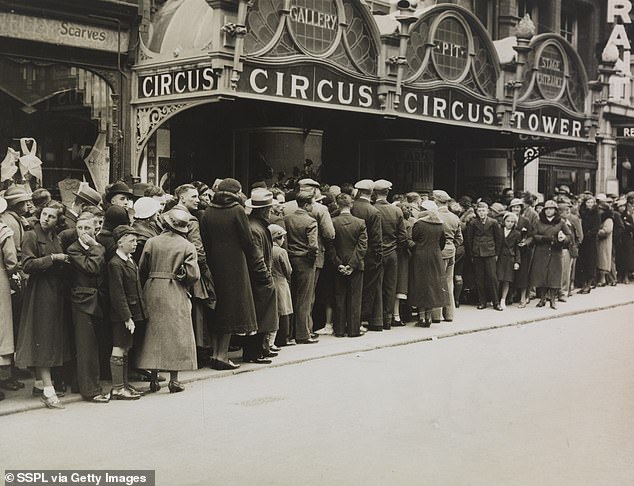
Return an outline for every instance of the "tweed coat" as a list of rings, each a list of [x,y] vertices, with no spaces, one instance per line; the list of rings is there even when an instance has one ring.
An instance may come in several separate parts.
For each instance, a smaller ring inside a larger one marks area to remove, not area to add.
[[[271,235],[268,229],[268,221],[250,214],[249,223],[254,243],[253,247],[252,264],[250,268],[250,275],[258,329],[258,333],[265,333],[277,331],[279,324],[276,291],[272,277],[272,250],[273,244]]]
[[[13,232],[4,224],[0,222],[0,309],[3,309],[0,313],[0,365],[7,365],[12,363],[2,361],[2,356],[7,355],[12,355],[14,352],[14,343],[10,281],[10,276],[17,271],[18,267],[17,253],[13,239]]]
[[[24,292],[17,346],[16,365],[20,367],[51,367],[60,366],[70,359],[70,327],[65,324],[65,309],[66,299],[60,297],[66,293],[63,277],[66,264],[52,261],[51,254],[62,252],[61,243],[56,233],[47,234],[37,222],[34,229],[26,232],[22,244],[22,265],[24,272],[28,274],[29,278]]]
[[[143,291],[148,317],[145,336],[137,355],[137,367],[143,369],[158,369],[176,371],[197,369],[196,348],[191,315],[191,304],[187,289],[201,277],[195,247],[183,236],[168,230],[147,241],[139,264],[139,277],[144,284]]]
[[[614,227],[614,221],[609,213],[605,213],[602,216],[602,222],[598,233],[597,250],[597,269],[606,272],[610,271],[612,262],[613,233]]]
[[[205,211],[200,221],[201,235],[207,256],[207,260],[214,282],[217,301],[214,315],[210,322],[211,332],[220,334],[249,333],[257,330],[255,306],[250,280],[248,261],[253,252],[253,240],[247,216],[236,194],[222,191],[214,194],[212,203]]]
[[[442,254],[446,239],[442,221],[435,211],[425,211],[414,225],[412,229],[412,238],[415,244],[410,260],[409,273],[409,285],[407,299],[410,305],[416,306],[420,309],[430,309],[445,306],[446,298],[446,282]]]
[[[539,215],[538,223],[535,226],[533,238],[535,243],[535,247],[530,274],[530,282],[532,287],[557,289],[561,288],[561,281],[563,261],[562,260],[562,249],[568,245],[572,236],[571,232],[567,224],[556,214],[554,218],[550,221],[548,221],[543,210]],[[560,230],[565,234],[565,238],[563,242],[559,242],[557,237]]]

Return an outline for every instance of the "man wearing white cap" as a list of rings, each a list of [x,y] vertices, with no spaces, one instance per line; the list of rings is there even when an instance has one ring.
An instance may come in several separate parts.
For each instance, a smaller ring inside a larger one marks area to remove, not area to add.
[[[374,190],[376,197],[375,207],[379,212],[381,220],[382,238],[383,279],[382,284],[383,316],[383,329],[390,330],[392,325],[402,325],[402,321],[393,321],[392,317],[395,307],[398,264],[397,248],[401,250],[407,250],[409,243],[405,227],[403,214],[401,209],[387,202],[388,194],[393,184],[383,178],[374,182]]]
[[[161,210],[161,205],[159,201],[152,197],[140,197],[134,204],[134,221],[132,226],[137,233],[137,247],[132,256],[137,264],[140,260],[145,244],[149,238],[159,235],[162,231],[158,217]]]
[[[369,331],[383,331],[383,311],[382,292],[383,270],[383,239],[380,213],[371,203],[371,196],[374,189],[374,181],[366,179],[356,183],[355,187],[358,191],[358,199],[354,202],[351,214],[365,221],[368,235],[368,248],[365,259],[361,317],[362,322],[367,322]]]
[[[438,215],[442,222],[445,233],[445,245],[442,251],[443,263],[445,273],[448,302],[442,309],[434,309],[432,313],[432,322],[439,322],[444,315],[445,321],[451,322],[454,318],[455,309],[454,286],[454,269],[456,248],[463,244],[463,238],[460,219],[448,209],[448,204],[451,198],[445,190],[433,190],[432,196],[438,207]]]

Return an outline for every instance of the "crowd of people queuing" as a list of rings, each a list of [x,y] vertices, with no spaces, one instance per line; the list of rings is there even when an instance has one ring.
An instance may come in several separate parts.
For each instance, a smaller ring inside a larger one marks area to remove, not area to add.
[[[563,185],[555,198],[540,203],[534,195],[505,189],[497,200],[464,196],[456,200],[442,189],[426,193],[390,194],[393,185],[387,180],[360,180],[356,184],[328,185],[304,177],[289,192],[258,181],[245,194],[239,181],[231,178],[216,181],[212,187],[197,181],[177,187],[171,196],[156,186],[136,184],[132,190],[122,181],[110,184],[103,195],[82,183],[70,208],[54,200],[45,188],[31,192],[18,185],[7,188],[0,198],[0,388],[14,392],[25,386],[21,379],[34,374],[33,394],[51,408],[64,408],[58,398],[68,391],[79,392],[86,401],[134,400],[160,389],[168,371],[170,393],[184,391],[178,372],[205,366],[224,371],[238,368],[228,353],[242,348],[242,362],[268,364],[285,346],[318,343],[320,335],[355,338],[369,331],[384,331],[412,322],[421,327],[455,319],[456,308],[465,303],[502,311],[510,304],[523,308],[535,297],[539,308],[567,301],[575,287],[581,295],[598,286],[628,284],[634,270],[634,192],[620,197],[587,193],[575,196]],[[144,391],[129,383],[136,379],[150,382]],[[105,378],[112,384],[102,389]]]

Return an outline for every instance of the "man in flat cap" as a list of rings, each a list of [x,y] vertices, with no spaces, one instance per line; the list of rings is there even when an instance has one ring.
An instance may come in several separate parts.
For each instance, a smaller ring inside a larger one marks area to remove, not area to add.
[[[404,222],[404,217],[401,209],[387,202],[388,193],[392,187],[392,183],[381,178],[374,183],[374,192],[376,196],[375,208],[379,211],[381,220],[382,238],[383,277],[382,288],[383,310],[383,328],[389,330],[392,324],[397,325],[402,325],[400,321],[393,323],[393,315],[396,299],[396,291],[398,264],[397,250],[404,250],[408,248],[410,242],[413,247],[414,243],[408,240]]]
[[[73,242],[77,241],[77,234],[75,230],[76,223],[78,216],[88,208],[97,207],[101,204],[101,198],[100,194],[86,183],[82,183],[77,191],[73,193],[75,198],[71,207],[66,209],[65,216],[65,220],[68,227],[59,234],[64,252]]]
[[[450,211],[448,207],[451,198],[447,192],[443,190],[433,190],[432,196],[438,207],[438,215],[443,223],[443,227],[445,234],[445,245],[442,251],[443,264],[445,272],[447,295],[447,301],[445,306],[441,309],[434,309],[432,312],[432,322],[439,322],[444,316],[444,320],[450,322],[454,319],[455,308],[454,285],[454,271],[456,248],[463,244],[463,236],[459,217]]]
[[[362,301],[361,320],[368,323],[368,331],[383,331],[383,311],[382,292],[383,270],[383,241],[380,211],[371,204],[371,196],[374,189],[374,184],[372,180],[364,179],[355,184],[358,194],[358,199],[354,202],[351,214],[365,221],[368,235],[368,249],[365,257]]]
[[[335,238],[335,231],[330,213],[327,207],[316,200],[321,196],[319,182],[309,178],[305,178],[298,181],[299,193],[312,194],[312,199],[310,215],[317,221],[319,250],[316,257],[315,264],[315,271],[314,284],[316,289],[319,279],[321,270],[324,267],[326,246],[330,244]],[[290,214],[296,210],[298,206],[296,201],[290,201],[284,204],[284,210],[285,214]],[[312,311],[315,299],[315,292],[313,291],[309,317],[311,333],[313,328]]]

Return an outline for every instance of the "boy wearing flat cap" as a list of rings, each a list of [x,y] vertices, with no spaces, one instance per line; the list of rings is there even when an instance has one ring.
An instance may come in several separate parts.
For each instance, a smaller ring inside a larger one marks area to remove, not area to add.
[[[112,326],[113,346],[110,361],[112,380],[112,388],[111,395],[112,399],[127,400],[136,400],[142,395],[127,382],[128,353],[133,345],[133,336],[136,330],[141,327],[146,318],[141,285],[139,277],[138,269],[132,257],[137,245],[137,236],[136,231],[132,226],[120,225],[113,230],[113,237],[117,246],[116,252],[108,264],[108,277],[110,301],[109,311],[109,318]]]

